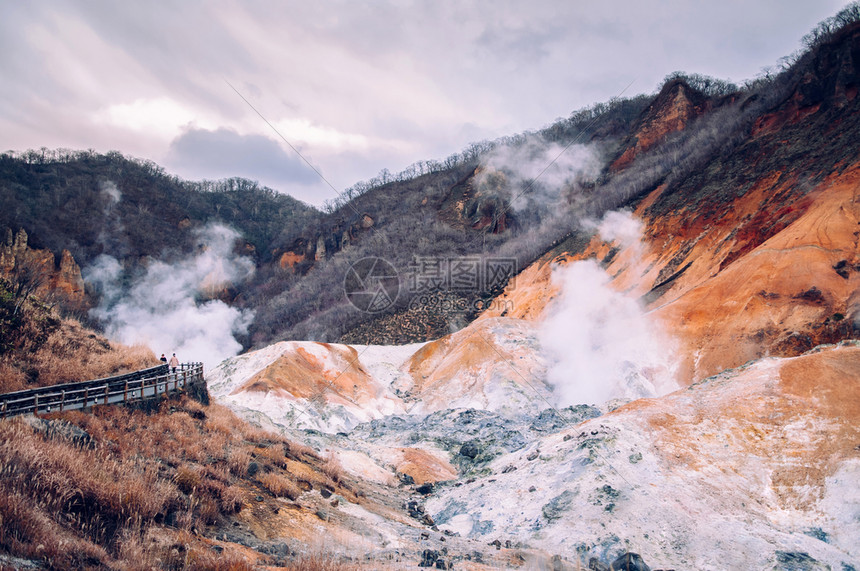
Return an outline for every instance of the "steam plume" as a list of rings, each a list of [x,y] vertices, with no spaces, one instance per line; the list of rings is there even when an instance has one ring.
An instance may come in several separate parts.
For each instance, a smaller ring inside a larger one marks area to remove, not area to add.
[[[531,136],[524,143],[516,145],[503,145],[496,148],[482,158],[482,169],[474,181],[480,190],[496,191],[509,201],[514,210],[521,210],[532,207],[543,208],[554,206],[559,202],[565,189],[573,189],[596,178],[602,166],[601,158],[593,146],[575,144],[566,148],[554,143],[549,143],[539,137]]]
[[[561,286],[561,291],[540,331],[541,342],[552,363],[548,372],[548,380],[555,388],[562,406],[581,403],[600,404],[613,399],[631,399],[660,395],[675,389],[672,344],[635,299],[627,297],[610,286],[610,278],[595,260],[586,260],[555,268],[552,280]],[[602,238],[608,241],[614,239],[619,246],[638,248],[641,224],[628,213],[611,212],[598,225]]]
[[[84,273],[84,278],[102,293],[102,302],[91,314],[106,324],[106,332],[110,337],[127,344],[145,343],[157,354],[175,352],[181,361],[201,361],[209,368],[238,353],[242,347],[233,335],[246,333],[253,316],[252,312],[238,310],[219,300],[199,301],[200,297],[206,298],[225,286],[245,279],[253,273],[254,265],[249,259],[232,254],[232,247],[239,234],[224,225],[211,224],[198,231],[196,236],[201,246],[196,253],[172,264],[156,261],[149,265],[145,274],[126,289],[121,288],[122,266],[115,258],[102,254]]]

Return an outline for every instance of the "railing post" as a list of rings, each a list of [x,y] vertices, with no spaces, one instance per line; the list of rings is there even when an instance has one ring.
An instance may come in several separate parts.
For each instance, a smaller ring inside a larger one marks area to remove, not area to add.
[[[155,367],[147,374],[140,371],[131,374],[119,375],[110,378],[64,384],[61,390],[58,386],[52,393],[41,389],[22,391],[15,402],[10,406],[7,395],[0,395],[5,398],[0,399],[0,419],[25,413],[29,410],[35,415],[40,415],[42,406],[49,413],[57,409],[61,412],[66,411],[66,398],[69,397],[69,403],[73,408],[80,405],[84,411],[98,405],[100,400],[105,405],[112,404],[111,397],[119,397],[119,390],[112,392],[114,388],[119,389],[119,381],[123,382],[122,393],[122,403],[144,399],[147,382],[152,386],[153,396],[165,399],[171,394],[176,393],[187,388],[188,384],[202,378],[202,363],[182,363],[174,373],[167,368]],[[102,395],[98,386],[92,386],[97,382],[104,382]],[[94,390],[91,402],[89,391],[91,385]],[[156,368],[163,374],[158,375]],[[171,380],[174,384],[171,390]],[[140,390],[140,395],[135,394]]]

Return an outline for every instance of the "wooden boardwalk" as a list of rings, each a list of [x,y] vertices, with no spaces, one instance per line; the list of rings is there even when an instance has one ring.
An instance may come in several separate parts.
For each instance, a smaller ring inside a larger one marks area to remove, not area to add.
[[[170,394],[183,391],[195,384],[204,383],[202,363],[181,364],[173,373],[167,364],[122,375],[101,379],[43,387],[22,391],[0,394],[0,419],[19,415],[58,412],[69,410],[85,410],[97,405],[120,404],[166,396]]]

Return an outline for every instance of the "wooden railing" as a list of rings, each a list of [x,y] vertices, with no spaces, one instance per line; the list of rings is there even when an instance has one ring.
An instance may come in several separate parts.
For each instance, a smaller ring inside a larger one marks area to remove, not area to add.
[[[118,404],[149,399],[184,390],[194,384],[203,382],[203,363],[180,364],[174,371],[166,365],[159,366],[109,378],[57,385],[9,393],[0,394],[0,418],[6,418],[11,416],[86,409],[97,405]]]

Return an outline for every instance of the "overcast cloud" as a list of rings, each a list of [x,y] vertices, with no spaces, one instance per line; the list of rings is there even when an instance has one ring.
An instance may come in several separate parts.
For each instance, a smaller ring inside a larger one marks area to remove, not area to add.
[[[541,127],[586,105],[612,98],[633,81],[625,95],[655,91],[664,75],[679,69],[741,82],[798,48],[801,36],[847,3],[834,0],[683,2],[522,2],[500,1],[452,2],[418,1],[360,3],[345,1],[293,2],[170,2],[58,1],[46,3],[0,1],[0,150],[55,147],[113,150],[158,162],[174,173],[190,179],[244,176],[317,205],[335,195],[228,85],[233,84],[339,191],[386,168],[396,171],[419,159],[443,158],[473,141]]]

